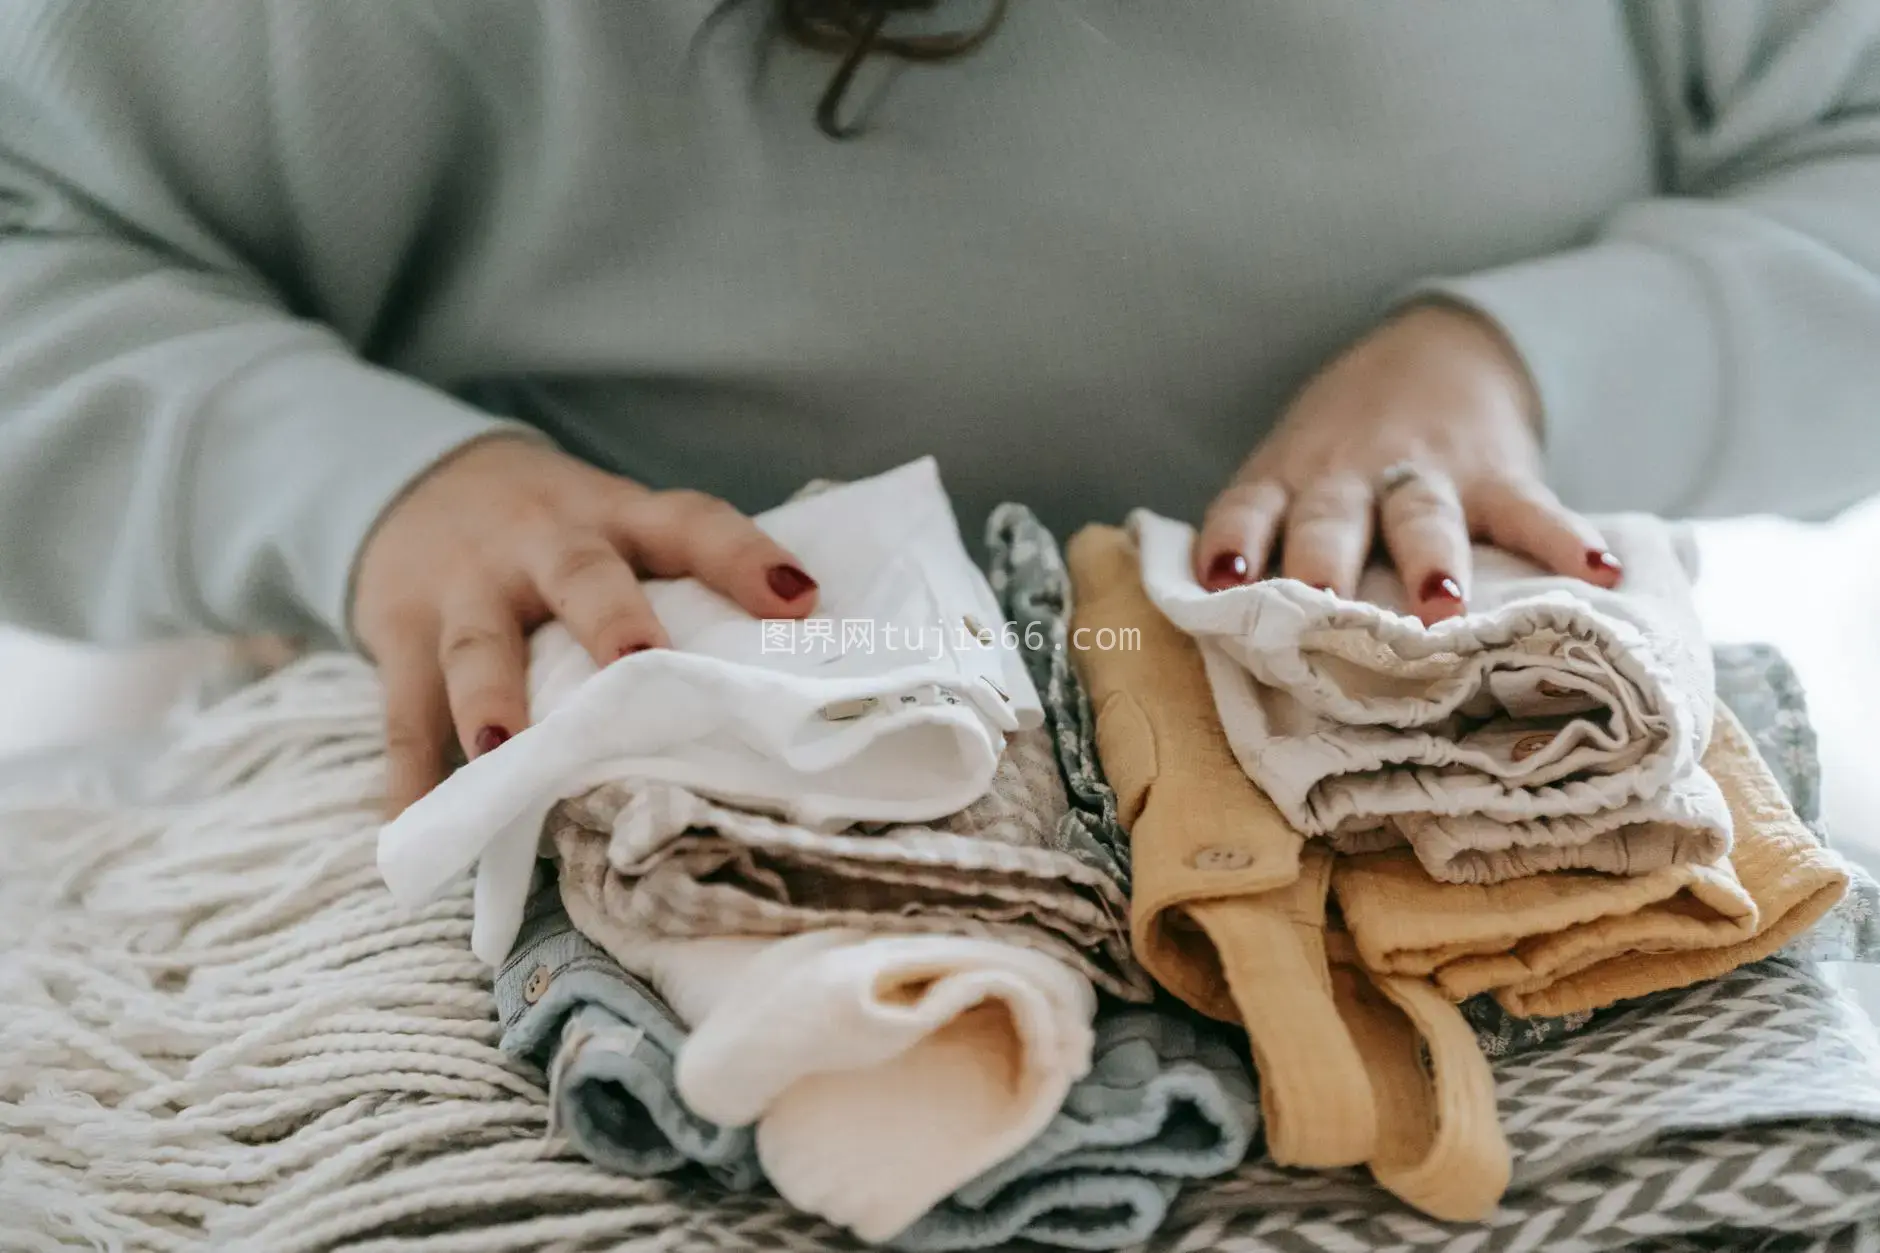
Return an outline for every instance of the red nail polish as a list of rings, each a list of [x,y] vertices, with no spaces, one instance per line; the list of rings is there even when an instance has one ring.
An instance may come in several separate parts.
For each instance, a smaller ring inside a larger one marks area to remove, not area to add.
[[[1336,590],[1332,585],[1326,584],[1311,584],[1315,589],[1330,594],[1336,594]]]
[[[1216,557],[1207,569],[1206,584],[1217,591],[1251,581],[1249,564],[1245,556],[1234,552],[1225,552]]]
[[[1421,585],[1419,591],[1419,600],[1426,601],[1445,600],[1459,602],[1463,599],[1461,587],[1452,577],[1445,573],[1438,571],[1428,575]]]
[[[616,660],[648,650],[653,646],[649,643],[642,642],[627,645],[622,647],[617,654]]]
[[[1615,577],[1622,575],[1623,567],[1619,560],[1610,552],[1602,549],[1588,549],[1585,555],[1585,563],[1590,572],[1596,574],[1609,574]]]
[[[786,601],[793,601],[816,589],[818,584],[807,574],[796,566],[779,564],[770,568],[766,576],[768,585],[775,594]]]
[[[479,730],[475,738],[475,749],[478,757],[493,751],[507,741],[510,736],[508,731],[500,726],[490,725]]]

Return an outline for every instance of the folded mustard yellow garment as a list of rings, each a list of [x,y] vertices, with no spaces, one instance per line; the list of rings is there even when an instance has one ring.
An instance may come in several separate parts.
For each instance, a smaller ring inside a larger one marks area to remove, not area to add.
[[[1821,847],[1790,808],[1745,729],[1720,705],[1704,762],[1731,808],[1735,842],[1727,861],[1711,866],[1670,866],[1637,878],[1564,871],[1494,884],[1450,884],[1433,881],[1406,849],[1339,860],[1333,890],[1364,964],[1373,971],[1428,976],[1453,1000],[1489,991],[1515,1016],[1553,1016],[1602,1008],[1621,1000],[1696,983],[1770,955],[1819,920],[1845,893],[1848,877],[1838,858]]]
[[[1302,840],[1238,767],[1213,711],[1212,697],[1196,646],[1156,611],[1142,590],[1134,545],[1120,529],[1093,526],[1077,534],[1066,548],[1073,589],[1072,640],[1089,644],[1074,655],[1096,711],[1098,751],[1132,844],[1131,931],[1139,962],[1161,985],[1201,1013],[1246,1026],[1259,1076],[1269,1152],[1282,1165],[1325,1168],[1361,1164],[1375,1149],[1375,1112],[1365,1070],[1334,1003],[1323,941],[1331,859],[1316,849],[1302,870]]]
[[[1182,908],[1197,900],[1238,898],[1292,885],[1300,878],[1303,838],[1286,823],[1268,798],[1241,771],[1217,719],[1199,651],[1148,600],[1140,584],[1133,543],[1121,529],[1090,526],[1073,537],[1065,552],[1073,589],[1072,624],[1073,657],[1095,709],[1098,750],[1106,776],[1118,796],[1122,824],[1132,835],[1132,937],[1139,959],[1166,988],[1204,1014],[1230,1021],[1239,1016],[1225,990],[1212,947]]]
[[[1367,1163],[1381,1184],[1430,1215],[1451,1220],[1477,1219],[1490,1212],[1507,1184],[1510,1157],[1498,1126],[1489,1067],[1460,1012],[1425,979],[1365,973],[1349,938],[1327,930],[1327,902],[1334,861],[1330,848],[1305,842],[1238,765],[1219,723],[1200,653],[1146,598],[1132,541],[1119,529],[1095,526],[1076,535],[1066,549],[1073,590],[1073,654],[1096,711],[1099,755],[1131,837],[1134,885],[1130,926],[1139,961],[1157,981],[1200,1012],[1246,1026],[1259,1076],[1269,1153],[1277,1164],[1320,1168]]]
[[[1499,1126],[1493,1075],[1472,1031],[1455,1007],[1425,979],[1377,974],[1363,969],[1348,933],[1333,929],[1327,939],[1335,1001],[1365,1066],[1376,1101],[1377,1145],[1367,1165],[1380,1185],[1425,1213],[1447,1221],[1475,1222],[1491,1214],[1508,1186],[1512,1170],[1511,1150]]]

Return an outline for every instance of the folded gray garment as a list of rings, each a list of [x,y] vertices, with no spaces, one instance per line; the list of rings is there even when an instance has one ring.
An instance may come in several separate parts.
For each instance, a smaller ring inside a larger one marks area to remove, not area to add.
[[[1074,1086],[1059,1114],[1026,1149],[963,1188],[890,1243],[911,1253],[995,1247],[1017,1238],[1078,1249],[1113,1249],[1137,1243],[1158,1229],[1182,1181],[1226,1174],[1244,1161],[1257,1129],[1257,1102],[1241,1053],[1219,1027],[1177,1013],[1128,1008],[1098,1018],[1091,1072]],[[546,877],[532,898],[521,941],[496,980],[504,1049],[542,1065],[549,1073],[553,1123],[583,1157],[606,1169],[638,1176],[667,1173],[696,1162],[731,1189],[747,1189],[761,1178],[750,1130],[719,1127],[692,1114],[678,1096],[672,1069],[686,1031],[652,992],[574,930]]]
[[[584,1158],[609,1170],[640,1177],[669,1173],[693,1163],[704,1167],[722,1186],[740,1191],[761,1182],[752,1128],[725,1128],[694,1115],[678,1097],[673,1066],[687,1029],[656,993],[574,929],[562,907],[551,867],[544,863],[516,945],[496,979],[495,994],[504,1050],[542,1066],[550,1075],[551,1131],[565,1135]]]

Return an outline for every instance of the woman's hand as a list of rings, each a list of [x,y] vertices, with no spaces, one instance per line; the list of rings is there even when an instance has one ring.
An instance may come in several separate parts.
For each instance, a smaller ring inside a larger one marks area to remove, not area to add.
[[[443,779],[452,732],[468,758],[490,751],[527,725],[526,636],[549,617],[561,620],[600,666],[667,641],[637,578],[694,576],[761,618],[800,618],[814,608],[816,584],[791,556],[727,503],[695,492],[652,492],[529,440],[499,437],[472,444],[419,480],[386,514],[359,555],[353,598],[353,625],[357,638],[379,667],[386,690],[389,767],[387,805],[394,816]]]
[[[1470,581],[1471,536],[1532,558],[1546,568],[1610,587],[1620,581],[1621,569],[1593,528],[1564,508],[1541,480],[1535,399],[1524,367],[1494,328],[1471,312],[1428,304],[1402,313],[1337,358],[1302,390],[1281,422],[1209,510],[1194,550],[1196,578],[1215,590],[1258,579],[1275,563],[1281,575],[1351,596],[1378,531],[1422,621],[1430,623],[1464,612]]]

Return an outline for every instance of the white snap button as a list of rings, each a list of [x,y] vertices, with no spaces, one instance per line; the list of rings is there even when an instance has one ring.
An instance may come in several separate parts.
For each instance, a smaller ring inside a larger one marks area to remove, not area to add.
[[[1252,854],[1245,849],[1226,846],[1208,846],[1196,851],[1190,858],[1190,865],[1197,870],[1216,872],[1229,872],[1244,869],[1254,861]]]
[[[845,721],[861,717],[873,711],[879,703],[874,696],[828,703],[820,711],[821,717],[829,721]]]

